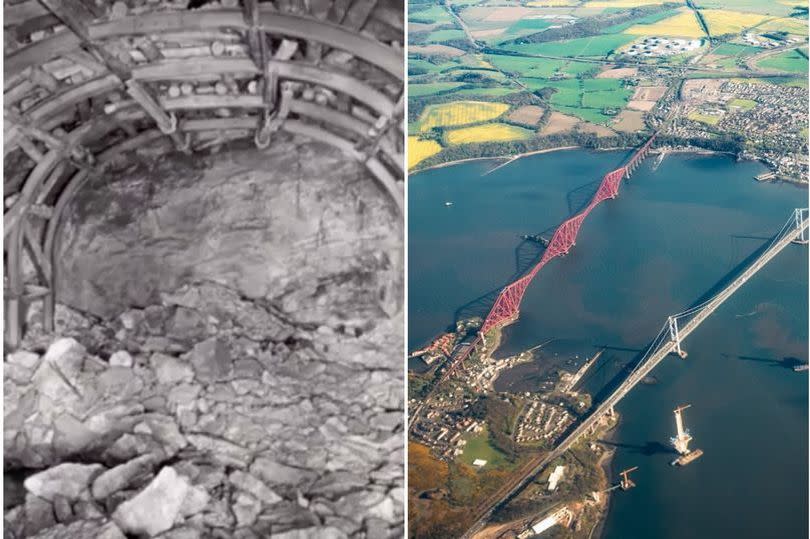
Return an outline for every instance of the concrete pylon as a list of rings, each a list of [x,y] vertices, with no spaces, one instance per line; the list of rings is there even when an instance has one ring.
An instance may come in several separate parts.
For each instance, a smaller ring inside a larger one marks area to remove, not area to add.
[[[675,342],[675,350],[678,355],[681,359],[685,359],[687,356],[687,352],[681,348],[681,342],[677,320],[677,318],[670,316],[668,320],[670,335],[671,340]]]

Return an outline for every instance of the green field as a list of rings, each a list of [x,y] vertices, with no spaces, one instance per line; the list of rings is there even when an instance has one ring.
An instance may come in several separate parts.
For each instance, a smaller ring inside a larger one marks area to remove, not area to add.
[[[721,116],[716,115],[704,114],[698,111],[694,111],[688,114],[688,118],[691,120],[700,122],[704,123],[708,125],[715,125],[720,122]]]
[[[453,22],[448,12],[442,6],[433,6],[423,10],[416,11],[414,5],[409,5],[408,20],[412,22],[434,23],[447,24]]]
[[[586,108],[598,108],[596,109],[610,108],[621,109],[627,104],[630,94],[628,91],[616,90],[618,91],[610,91],[588,92],[584,93],[582,97],[582,106]]]
[[[737,57],[748,56],[762,51],[762,49],[753,46],[730,43],[722,43],[710,52],[716,55]]]
[[[491,445],[489,441],[489,437],[486,425],[483,430],[466,438],[467,442],[463,453],[460,457],[465,464],[471,465],[474,460],[478,459],[487,460],[487,465],[483,468],[496,467],[502,465],[507,464],[506,456]]]
[[[487,55],[486,59],[499,69],[525,77],[544,78],[552,77],[556,73],[561,73],[570,76],[574,76],[594,70],[595,65],[582,62],[574,62],[566,60],[559,60],[502,55]]]
[[[612,121],[615,117],[602,113],[601,109],[594,109],[579,107],[575,107],[555,106],[554,109],[562,113],[577,117],[581,119],[592,123],[605,125]]]
[[[411,97],[419,97],[433,95],[451,90],[465,84],[461,82],[434,82],[436,83],[414,84],[408,84],[408,92]]]
[[[520,90],[516,88],[502,87],[490,87],[488,88],[466,88],[452,92],[457,96],[501,96],[519,92]]]
[[[796,49],[792,49],[764,59],[758,62],[757,66],[764,69],[774,70],[795,73],[808,73],[808,61],[806,49],[803,51]]]
[[[409,75],[416,73],[419,73],[423,70],[428,73],[437,73],[446,68],[449,64],[438,65],[426,60],[417,58],[408,58],[407,62]]]
[[[605,35],[609,33],[614,34],[623,32],[628,28],[637,24],[652,24],[672,16],[676,14],[676,10],[673,9],[656,13],[635,19],[631,21],[606,28],[603,32]]]
[[[623,34],[607,34],[583,38],[579,38],[563,41],[539,43],[514,44],[503,46],[504,49],[528,55],[543,55],[565,57],[589,57],[600,58],[608,56],[610,53],[634,40],[635,36]]]
[[[701,9],[733,9],[738,11],[758,13],[776,16],[784,16],[789,14],[792,10],[791,6],[772,0],[733,0],[733,2],[728,0],[700,0],[698,3]]]
[[[746,99],[731,99],[728,103],[728,107],[734,107],[739,108],[743,110],[750,110],[757,106],[757,102],[752,100]]]
[[[440,43],[453,40],[461,39],[465,39],[465,35],[463,31],[458,29],[442,29],[430,33],[428,37],[427,41],[431,43]]]

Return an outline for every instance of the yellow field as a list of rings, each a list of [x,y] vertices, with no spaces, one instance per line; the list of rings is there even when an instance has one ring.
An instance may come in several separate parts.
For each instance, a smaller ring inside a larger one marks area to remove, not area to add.
[[[654,4],[662,4],[671,0],[595,0],[587,2],[586,7],[613,8],[630,8]]]
[[[676,15],[651,24],[645,24],[635,25],[624,31],[632,35],[695,38],[705,36],[693,12],[687,8]]]
[[[449,131],[445,134],[446,141],[450,144],[461,144],[477,142],[506,141],[517,140],[528,138],[532,135],[531,131],[510,125],[497,123],[491,123],[466,128],[456,129]]]
[[[708,9],[701,11],[709,27],[710,32],[713,36],[727,34],[737,34],[748,28],[758,25],[767,20],[773,17],[761,14],[737,12],[738,11]]]
[[[773,31],[784,31],[792,34],[801,35],[808,35],[807,21],[802,19],[796,18],[786,17],[784,18],[772,19],[757,26],[757,30],[762,32]]]
[[[423,112],[420,118],[420,131],[426,132],[434,127],[449,126],[458,126],[495,119],[509,109],[509,105],[501,103],[470,101],[459,101],[438,105],[428,106]]]
[[[408,169],[412,168],[422,161],[440,152],[442,148],[435,140],[422,140],[416,136],[408,136]]]
[[[578,0],[536,0],[534,1],[529,1],[526,5],[530,7],[560,7],[573,6],[578,4],[581,2]]]

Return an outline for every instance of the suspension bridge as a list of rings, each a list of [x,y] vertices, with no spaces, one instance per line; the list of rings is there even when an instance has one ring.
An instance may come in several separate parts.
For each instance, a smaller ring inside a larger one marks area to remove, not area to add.
[[[566,255],[575,244],[580,227],[592,210],[604,200],[616,198],[622,180],[630,177],[649,152],[657,134],[653,134],[630,158],[624,165],[604,175],[595,194],[587,205],[578,213],[564,222],[556,229],[541,258],[527,273],[502,289],[474,340],[460,349],[431,391],[409,415],[409,429],[415,424],[424,406],[430,399],[436,387],[448,379],[482,341],[489,330],[515,321],[518,317],[520,304],[528,286],[541,269],[551,260],[557,257]]]
[[[637,361],[627,378],[582,421],[550,452],[529,462],[513,479],[508,481],[491,497],[476,508],[477,521],[462,537],[470,538],[483,527],[496,509],[513,498],[518,493],[546,466],[565,452],[585,433],[593,430],[602,416],[613,413],[614,406],[656,367],[666,357],[673,352],[683,358],[687,356],[680,343],[688,336],[722,304],[771,260],[792,242],[807,244],[809,236],[808,231],[808,208],[795,210],[780,230],[760,251],[754,260],[730,282],[708,299],[682,312],[669,316],[656,337]]]

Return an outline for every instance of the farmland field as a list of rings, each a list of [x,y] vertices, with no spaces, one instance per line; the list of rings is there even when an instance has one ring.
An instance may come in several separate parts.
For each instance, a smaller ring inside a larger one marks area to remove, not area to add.
[[[508,115],[508,119],[513,122],[531,126],[536,125],[543,115],[545,110],[541,107],[533,105],[525,105],[514,110]]]
[[[701,8],[706,9],[727,9],[731,6],[736,10],[753,13],[759,13],[774,16],[781,16],[789,14],[791,10],[791,5],[807,5],[806,0],[782,0],[778,1],[770,0],[700,0],[698,3]],[[798,4],[793,2],[801,2]]]
[[[420,72],[423,70],[428,73],[438,73],[447,65],[452,65],[450,64],[438,65],[423,59],[413,58],[408,58],[408,70],[409,74]]]
[[[761,51],[759,48],[747,45],[743,45],[732,43],[721,43],[720,45],[713,49],[712,54],[723,56],[728,56],[739,57],[751,55]]]
[[[590,7],[609,8],[628,8],[639,7],[643,5],[658,4],[663,4],[670,0],[595,0],[593,1],[588,1],[586,5]]]
[[[433,95],[453,89],[463,85],[465,83],[459,82],[435,82],[437,83],[415,84],[409,84],[409,95],[413,97],[420,97],[429,95]]]
[[[442,148],[435,140],[422,140],[416,136],[408,136],[408,168],[411,169],[419,163],[427,158],[440,152]]]
[[[710,32],[714,36],[726,34],[737,34],[746,29],[762,23],[771,18],[765,15],[726,10],[704,9],[701,12],[709,27]]]
[[[773,56],[770,56],[758,62],[757,66],[764,69],[792,72],[795,73],[808,73],[808,59],[806,49],[804,49],[804,55],[799,49],[792,49]]]
[[[424,110],[420,118],[420,130],[425,133],[434,127],[456,126],[469,124],[491,120],[501,115],[510,108],[508,104],[476,101],[460,101],[438,105],[431,105]]]
[[[563,60],[545,59],[503,55],[488,55],[487,58],[494,66],[507,72],[514,73],[526,77],[545,78],[553,76],[556,73],[560,73],[570,76],[575,76],[579,74],[594,70],[594,65],[586,63]]]
[[[635,38],[622,34],[609,34],[591,37],[573,39],[565,41],[540,43],[515,44],[504,46],[503,49],[530,55],[543,55],[569,57],[583,56],[588,57],[605,57],[613,51],[630,42]]]
[[[456,29],[443,29],[429,33],[428,39],[430,42],[439,43],[446,41],[454,40],[459,39],[464,39],[465,35],[463,31]]]
[[[461,144],[479,142],[506,141],[518,140],[530,138],[534,135],[533,131],[506,124],[496,123],[490,123],[469,127],[450,130],[445,133],[445,139],[448,144]]]
[[[677,37],[691,38],[704,37],[705,35],[694,14],[690,9],[683,9],[678,14],[651,24],[643,24],[635,25],[624,31],[628,34],[643,36],[654,36]]]
[[[448,12],[442,6],[431,6],[430,8],[423,10],[415,11],[411,5],[409,5],[408,20],[415,22],[438,23],[447,24],[453,22]]]
[[[482,88],[467,88],[455,91],[453,95],[457,96],[501,96],[515,93],[521,91],[517,88],[505,87],[486,87]]]
[[[808,18],[787,18],[776,19],[772,19],[764,22],[757,26],[757,30],[763,32],[784,31],[794,35],[807,36],[808,34]]]

